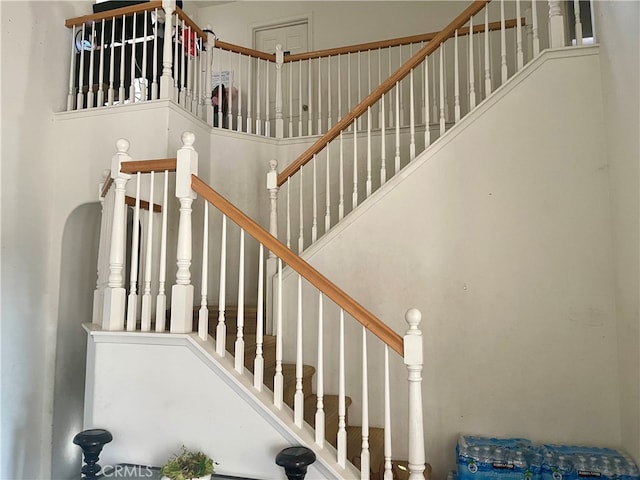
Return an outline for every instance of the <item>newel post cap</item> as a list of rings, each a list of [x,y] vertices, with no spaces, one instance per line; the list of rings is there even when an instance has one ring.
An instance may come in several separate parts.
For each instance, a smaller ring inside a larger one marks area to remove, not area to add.
[[[275,48],[276,48],[275,57],[277,65],[278,64],[282,64],[283,62],[284,55],[283,48],[281,44],[277,44]]]
[[[422,318],[422,314],[418,309],[412,308],[407,311],[405,315],[405,319],[409,326],[409,328],[404,337],[404,363],[407,365],[423,365],[423,349],[422,332],[417,328]]]
[[[195,199],[196,195],[191,186],[191,175],[197,175],[198,171],[198,154],[193,145],[195,141],[195,135],[191,132],[186,131],[182,135],[182,147],[177,151],[176,170],[176,197],[181,198],[188,198]]]
[[[128,153],[130,147],[130,143],[127,139],[121,138],[116,141],[116,154],[112,157],[111,168],[111,176],[113,179],[120,178],[130,178],[130,175],[126,174],[122,174],[120,171],[121,163],[124,161],[132,160]]]

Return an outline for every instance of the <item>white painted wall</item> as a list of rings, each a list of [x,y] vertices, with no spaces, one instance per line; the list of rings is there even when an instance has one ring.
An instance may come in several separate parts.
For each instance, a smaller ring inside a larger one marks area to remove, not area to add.
[[[602,53],[601,67],[603,88],[604,116],[606,128],[607,152],[616,274],[615,286],[620,384],[622,440],[628,451],[640,462],[640,324],[638,309],[640,288],[638,279],[639,265],[638,248],[640,244],[638,232],[639,218],[639,173],[640,151],[637,134],[640,130],[639,67],[640,38],[634,25],[640,16],[640,2],[596,2],[598,35]]]
[[[418,307],[424,314],[422,329],[425,336],[424,405],[427,458],[439,479],[455,464],[454,445],[459,432],[522,436],[545,442],[576,442],[621,445],[620,401],[610,204],[598,53],[595,49],[548,54],[508,88],[508,95],[499,95],[469,116],[469,120],[443,137],[427,155],[382,189],[381,195],[334,233],[336,239],[306,253],[312,264],[402,335],[406,328],[403,315],[408,307]],[[358,330],[352,329],[353,362],[358,365]],[[359,397],[359,377],[353,375],[351,395]],[[400,400],[394,406],[398,418],[403,419],[404,406]],[[316,346],[309,342],[307,353],[313,359]],[[293,274],[288,281],[292,293],[295,279]],[[355,405],[350,409],[358,423]],[[394,451],[402,458],[402,446]]]
[[[252,389],[251,380],[243,384],[233,369],[231,360],[226,359],[226,369],[220,364],[221,359],[215,355],[213,343],[206,346],[189,338],[154,334],[144,336],[98,332],[89,336],[88,358],[86,420],[89,427],[107,427],[114,437],[113,442],[105,446],[100,461],[103,466],[123,462],[160,466],[183,445],[204,451],[218,462],[217,473],[268,480],[286,477],[283,470],[275,464],[275,457],[281,449],[300,443],[300,431],[293,433],[282,429],[281,417],[291,415],[260,404],[260,400],[247,396],[246,390]],[[324,460],[320,458],[308,471],[308,479],[351,478],[354,471],[328,467]],[[260,397],[268,402],[271,397],[266,392]]]

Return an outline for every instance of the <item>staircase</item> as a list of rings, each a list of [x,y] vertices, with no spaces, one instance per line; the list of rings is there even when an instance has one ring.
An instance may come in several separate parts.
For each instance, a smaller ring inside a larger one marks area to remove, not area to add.
[[[383,480],[384,470],[384,428],[369,427],[370,475],[370,480]],[[244,325],[243,329],[245,345],[244,365],[252,374],[254,369],[254,360],[256,353],[256,337],[257,307],[244,306]],[[325,438],[333,447],[337,449],[338,417],[338,405],[339,399],[337,395],[324,394],[323,400],[325,416]],[[305,364],[303,370],[303,390],[310,393],[306,394],[304,404],[304,421],[315,429],[315,415],[317,398],[312,389],[312,380],[316,370],[313,366]],[[267,388],[273,391],[273,384],[276,360],[276,337],[271,335],[263,335],[264,383]],[[346,419],[347,439],[347,459],[359,469],[362,438],[362,426],[349,424],[348,409]],[[284,388],[283,400],[286,405],[293,409],[296,386],[295,364],[283,364]],[[227,326],[226,351],[233,355],[237,329],[237,305],[225,307],[225,319]],[[409,472],[406,460],[392,460],[393,480],[404,480],[409,478]],[[218,321],[218,306],[209,306],[209,332],[215,332]],[[427,464],[424,474],[425,480],[430,478],[430,466]],[[351,398],[346,397],[347,409],[352,402]],[[194,320],[194,332],[199,328]],[[197,308],[194,312],[194,319],[198,316]]]

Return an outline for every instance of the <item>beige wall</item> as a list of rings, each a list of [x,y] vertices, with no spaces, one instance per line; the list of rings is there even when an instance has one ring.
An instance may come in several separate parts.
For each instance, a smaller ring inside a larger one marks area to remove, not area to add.
[[[605,129],[607,145],[606,155],[608,166],[616,273],[615,290],[618,336],[618,357],[620,376],[621,419],[623,443],[636,460],[640,462],[640,370],[639,265],[639,175],[640,149],[638,139],[640,128],[639,70],[640,38],[635,24],[640,15],[640,3],[636,1],[630,2],[596,1],[597,21],[599,41],[602,45],[602,73]]]

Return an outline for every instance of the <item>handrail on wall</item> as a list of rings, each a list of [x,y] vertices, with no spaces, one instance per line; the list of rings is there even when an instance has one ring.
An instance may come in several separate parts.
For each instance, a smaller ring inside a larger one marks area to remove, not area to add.
[[[311,266],[227,200],[214,190],[197,176],[192,174],[192,189],[199,195],[214,206],[262,244],[319,290],[401,356],[404,356],[403,338],[384,323]]]
[[[334,139],[355,120],[364,113],[370,107],[380,100],[381,96],[391,90],[395,84],[403,79],[429,55],[435,51],[442,43],[455,34],[455,32],[467,23],[471,17],[481,11],[491,0],[475,0],[447,26],[433,37],[430,41],[367,96],[336,124],[278,175],[277,183],[278,187],[282,186],[288,179],[307,163],[330,142]]]

